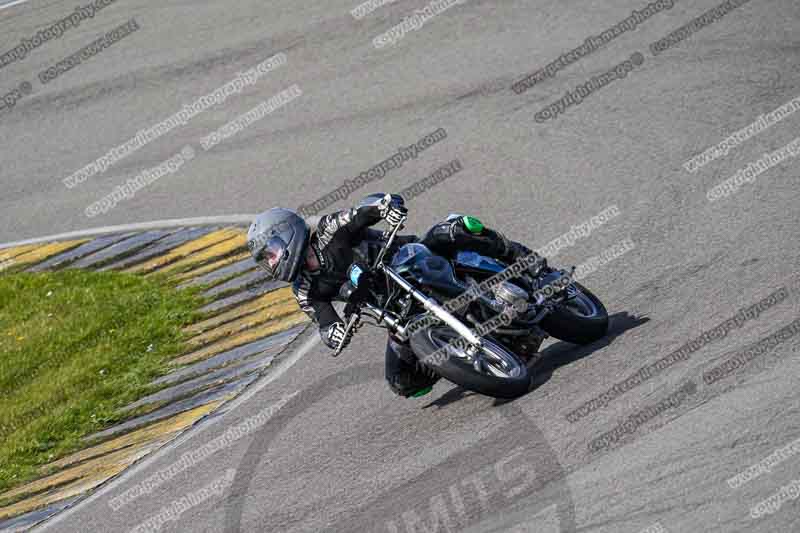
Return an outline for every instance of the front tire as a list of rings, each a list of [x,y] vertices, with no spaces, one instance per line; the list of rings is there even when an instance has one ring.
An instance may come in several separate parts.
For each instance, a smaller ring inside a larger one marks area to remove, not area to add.
[[[575,282],[575,297],[561,305],[543,319],[540,325],[543,330],[553,337],[572,343],[582,345],[589,344],[598,340],[607,335],[609,324],[608,312],[601,301],[585,287]]]
[[[434,326],[415,333],[409,341],[414,352],[421,362],[442,377],[462,387],[491,397],[509,399],[518,397],[530,391],[531,377],[527,367],[516,355],[489,339],[483,338],[484,346],[482,354],[486,363],[481,372],[475,369],[472,360],[464,350],[449,343],[461,338],[452,328],[445,326]]]

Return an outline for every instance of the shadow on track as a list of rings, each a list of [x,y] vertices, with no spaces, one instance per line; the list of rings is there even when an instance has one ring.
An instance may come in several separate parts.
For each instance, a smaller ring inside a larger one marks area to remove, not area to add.
[[[560,533],[575,532],[575,508],[564,470],[556,454],[532,416],[527,413],[518,401],[495,406],[505,421],[488,436],[466,449],[457,451],[410,480],[400,481],[398,485],[378,491],[346,520],[330,524],[323,529],[331,532],[359,530],[355,523],[372,528],[383,525],[382,531],[396,532],[400,520],[406,520],[408,514],[398,516],[398,508],[409,514],[419,504],[427,509],[429,495],[449,494],[456,487],[468,494],[463,486],[467,478],[489,474],[498,468],[495,463],[505,457],[524,457],[530,465],[517,465],[530,472],[531,481],[511,492],[498,487],[488,500],[481,499],[477,508],[474,503],[468,510],[458,505],[453,517],[462,529],[512,506],[527,502],[537,507],[547,505],[557,519]],[[262,458],[269,453],[271,445],[294,419],[343,388],[357,386],[383,377],[383,362],[374,362],[350,367],[311,384],[293,399],[272,419],[257,432],[240,463],[232,486],[227,495],[225,533],[235,533],[243,530],[242,519],[253,478],[262,466]],[[259,529],[270,530],[292,517],[269,514],[259,517]],[[251,501],[251,505],[258,506],[258,502]]]
[[[559,341],[542,350],[540,359],[530,368],[533,374],[532,390],[548,382],[556,369],[582,359],[603,348],[610,346],[616,338],[628,331],[649,322],[649,317],[637,317],[626,312],[621,312],[610,316],[609,332],[605,337],[593,343],[584,346],[580,346],[563,341]]]

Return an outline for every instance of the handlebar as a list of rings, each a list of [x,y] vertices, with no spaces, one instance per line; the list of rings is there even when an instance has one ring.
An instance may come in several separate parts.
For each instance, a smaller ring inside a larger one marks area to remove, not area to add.
[[[385,254],[391,246],[398,232],[403,225],[402,224],[395,225],[392,229],[386,243],[379,253],[374,265],[373,264],[373,269],[378,269],[382,266],[382,262]]]
[[[344,336],[332,355],[334,357],[338,357],[343,350],[354,331],[358,326],[361,318],[359,308],[355,307],[354,311],[346,317],[347,321]],[[392,227],[388,238],[385,244],[380,251],[372,268],[373,270],[377,270],[381,268],[383,259],[386,253],[391,246],[399,230],[403,227],[402,222]]]

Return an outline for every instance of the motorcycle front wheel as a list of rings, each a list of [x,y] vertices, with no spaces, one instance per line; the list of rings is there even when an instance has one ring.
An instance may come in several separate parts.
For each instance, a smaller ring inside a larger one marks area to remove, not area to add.
[[[531,380],[529,370],[521,359],[511,352],[489,339],[483,337],[483,347],[480,353],[472,356],[464,349],[452,343],[462,337],[448,326],[434,326],[415,333],[410,340],[411,348],[422,363],[442,377],[466,389],[492,397],[508,399],[518,397],[529,391]],[[476,368],[475,359],[481,360]]]

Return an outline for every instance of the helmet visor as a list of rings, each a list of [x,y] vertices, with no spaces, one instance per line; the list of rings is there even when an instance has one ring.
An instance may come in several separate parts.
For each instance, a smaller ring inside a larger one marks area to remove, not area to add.
[[[262,252],[258,261],[259,267],[267,273],[269,277],[274,278],[276,275],[278,267],[286,254],[288,246],[284,240],[276,236],[272,236],[267,242]]]

